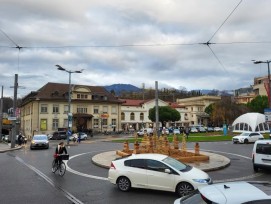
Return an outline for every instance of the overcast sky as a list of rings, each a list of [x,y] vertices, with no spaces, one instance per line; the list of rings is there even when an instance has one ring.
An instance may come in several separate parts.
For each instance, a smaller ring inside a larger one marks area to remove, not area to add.
[[[45,1],[29,0],[0,0],[0,85],[4,85],[4,96],[13,96],[14,75],[19,75],[19,82],[18,97],[22,97],[32,91],[36,91],[48,82],[68,83],[70,74],[57,70],[55,65],[58,64],[67,69],[72,71],[84,69],[83,74],[72,74],[72,84],[100,86],[119,83],[124,84],[131,84],[141,88],[143,82],[147,88],[156,86],[154,81],[158,81],[159,88],[165,87],[193,89],[207,89],[230,90],[247,87],[253,84],[254,77],[267,75],[267,64],[254,65],[250,60],[271,60],[271,14],[270,10],[271,2],[266,0],[143,0],[96,0],[49,0]],[[208,42],[216,44],[203,45]],[[20,51],[16,46],[23,47]]]

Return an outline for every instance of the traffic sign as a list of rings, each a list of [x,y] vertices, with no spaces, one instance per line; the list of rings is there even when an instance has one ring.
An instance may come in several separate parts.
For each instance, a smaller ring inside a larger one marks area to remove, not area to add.
[[[265,121],[267,122],[271,122],[271,108],[266,108],[264,109]]]

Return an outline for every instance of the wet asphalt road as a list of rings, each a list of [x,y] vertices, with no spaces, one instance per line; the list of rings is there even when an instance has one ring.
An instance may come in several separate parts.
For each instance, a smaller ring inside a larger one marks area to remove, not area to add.
[[[1,203],[89,203],[94,204],[109,203],[118,204],[127,203],[131,204],[135,203],[146,204],[153,203],[157,204],[172,203],[177,197],[174,193],[139,189],[133,189],[127,193],[120,192],[117,187],[111,184],[106,180],[108,170],[92,164],[91,157],[100,152],[122,149],[122,144],[110,142],[101,142],[89,143],[89,141],[68,148],[69,156],[80,155],[68,161],[68,166],[72,169],[79,172],[96,177],[92,178],[71,173],[67,171],[63,178],[51,172],[51,165],[53,158],[54,149],[59,141],[50,141],[50,148],[47,150],[36,150],[30,151],[28,147],[15,151],[0,154],[1,173],[0,174],[1,181],[0,186],[1,192],[0,197]],[[200,143],[200,148],[205,151],[206,150],[221,154],[231,159],[231,165],[225,169],[209,172],[208,173],[215,182],[230,180],[258,180],[271,181],[271,174],[267,171],[262,171],[258,174],[254,174],[250,157],[253,144],[244,145],[240,144],[233,144],[230,142],[208,142],[204,143]],[[188,148],[193,148],[194,143],[187,143]]]

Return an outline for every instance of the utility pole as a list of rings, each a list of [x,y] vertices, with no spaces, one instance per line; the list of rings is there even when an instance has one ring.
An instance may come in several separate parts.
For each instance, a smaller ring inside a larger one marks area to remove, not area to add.
[[[17,101],[17,97],[18,81],[18,74],[15,74],[14,88],[14,92],[13,107],[13,113],[12,128],[11,143],[11,148],[14,148],[15,147],[16,133],[16,120],[13,119],[16,118],[16,111]]]
[[[1,96],[0,111],[0,140],[2,140],[2,129],[3,125],[2,127],[3,123],[3,85],[2,87]]]
[[[155,100],[156,114],[156,132],[159,138],[160,135],[159,128],[159,113],[158,98],[158,83],[159,82],[155,81]]]

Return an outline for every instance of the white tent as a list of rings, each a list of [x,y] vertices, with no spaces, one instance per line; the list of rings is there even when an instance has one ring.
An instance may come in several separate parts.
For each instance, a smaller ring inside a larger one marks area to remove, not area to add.
[[[269,127],[265,120],[265,116],[264,114],[256,113],[247,113],[240,116],[234,121],[232,125],[233,129],[233,132],[243,132],[248,131],[259,132],[264,133],[269,132]]]

